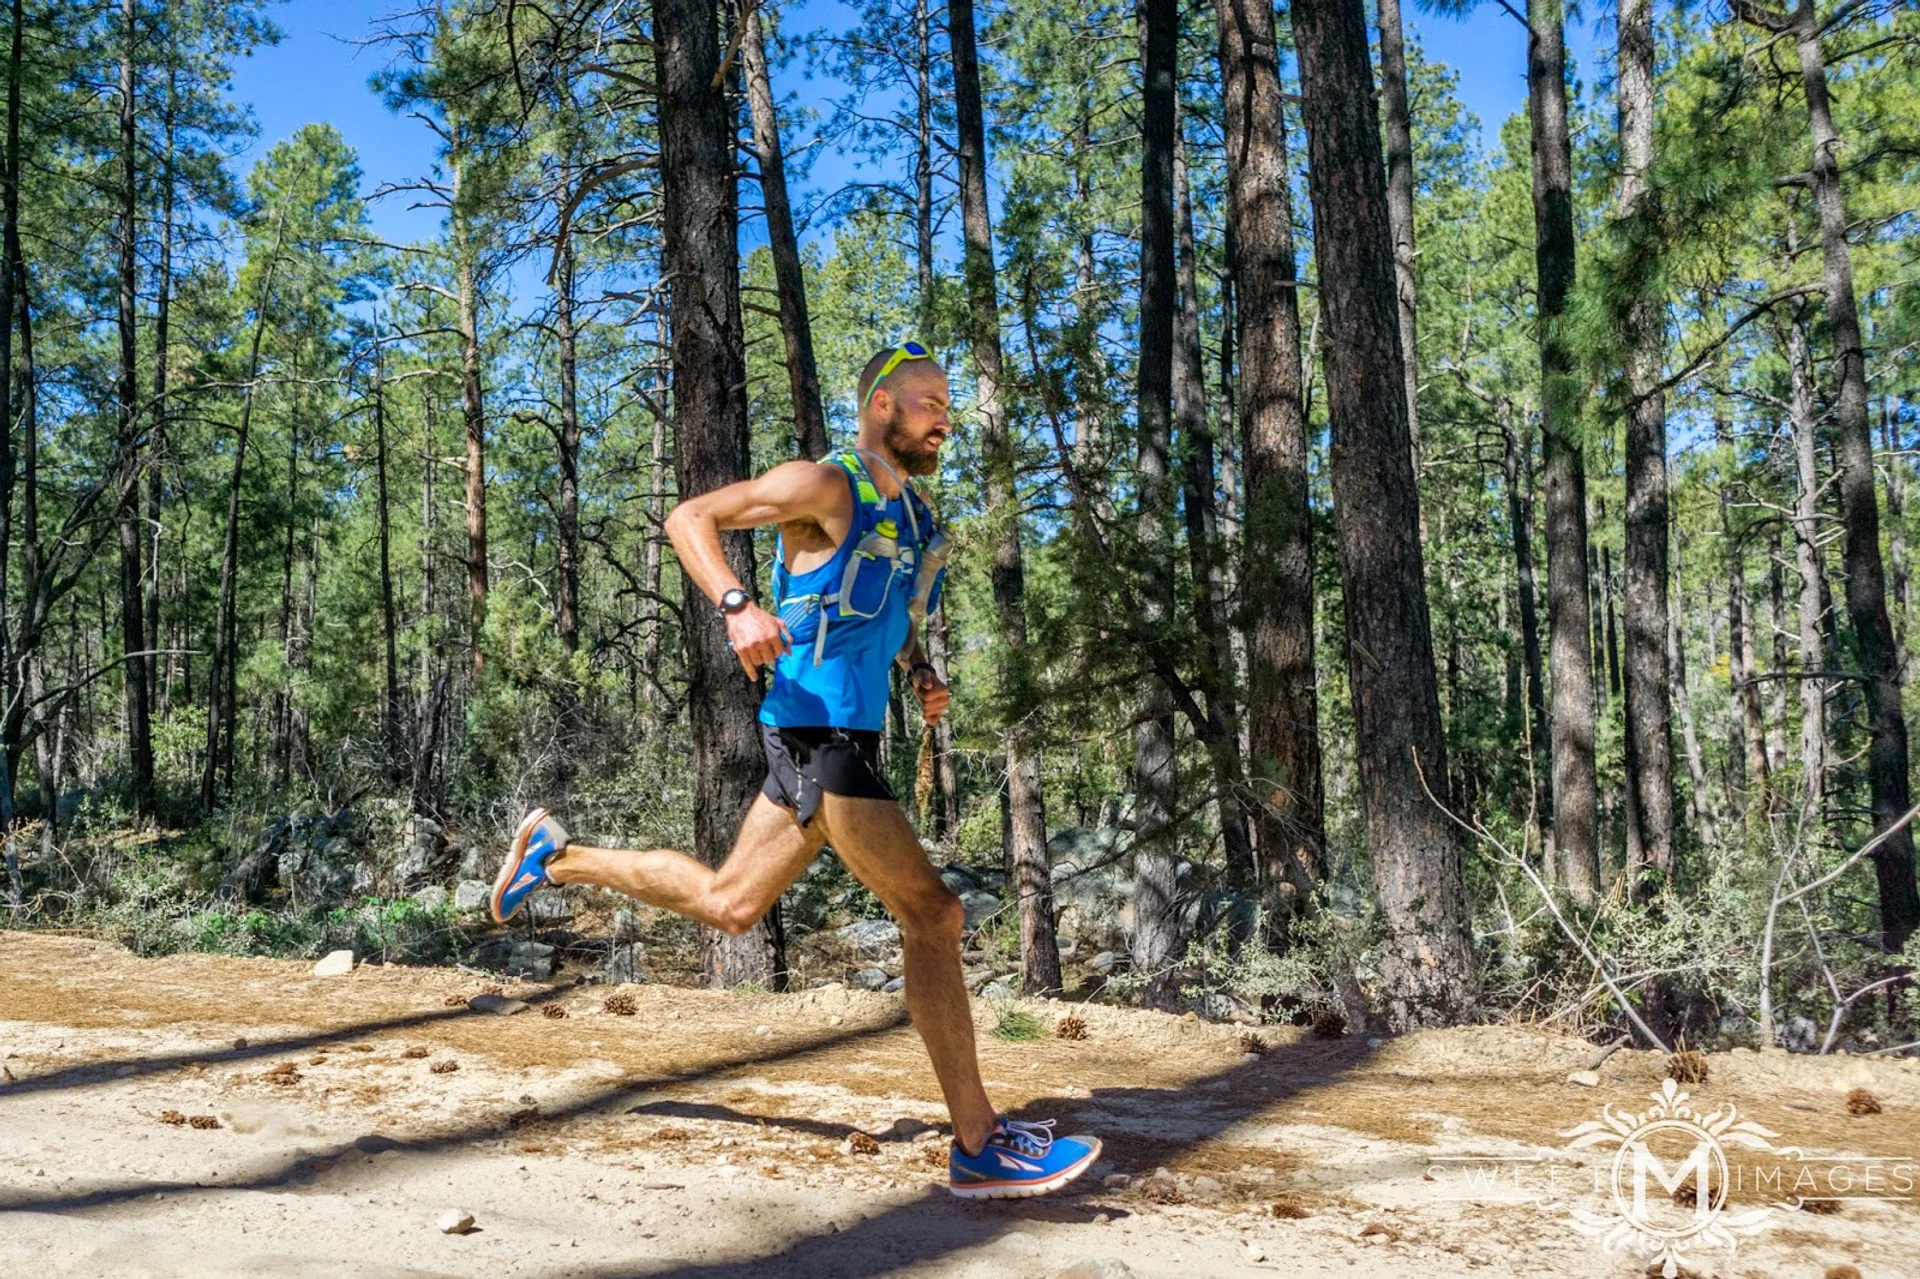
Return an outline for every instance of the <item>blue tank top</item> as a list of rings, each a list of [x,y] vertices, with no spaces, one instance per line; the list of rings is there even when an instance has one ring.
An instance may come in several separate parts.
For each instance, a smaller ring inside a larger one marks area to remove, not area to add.
[[[889,667],[906,642],[912,623],[909,610],[922,551],[936,531],[932,512],[909,488],[890,500],[880,493],[859,453],[848,449],[821,460],[843,470],[853,494],[853,516],[847,535],[826,563],[799,575],[787,572],[783,544],[776,551],[772,586],[777,611],[792,637],[792,649],[775,661],[771,688],[760,707],[759,721],[777,727],[833,727],[873,731],[883,729],[891,689]],[[928,608],[938,607],[938,578]]]

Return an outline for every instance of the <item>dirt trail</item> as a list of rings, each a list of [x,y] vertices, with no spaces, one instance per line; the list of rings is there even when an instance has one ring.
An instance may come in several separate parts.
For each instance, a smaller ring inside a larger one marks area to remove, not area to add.
[[[960,1203],[944,1193],[942,1108],[900,998],[832,988],[783,997],[632,986],[633,1014],[606,1011],[607,987],[510,985],[532,1008],[507,1018],[468,1010],[483,981],[457,971],[364,967],[343,978],[313,978],[304,963],[187,955],[149,961],[83,937],[0,933],[0,1274],[35,1276],[540,1276],[544,1279],[764,1279],[768,1276],[947,1275],[1020,1279],[1295,1275],[1627,1277],[1647,1265],[1575,1232],[1566,1205],[1604,1209],[1591,1179],[1610,1156],[1564,1151],[1564,1132],[1613,1105],[1644,1111],[1666,1068],[1655,1053],[1616,1053],[1593,1088],[1566,1082],[1591,1051],[1583,1042],[1497,1027],[1428,1033],[1373,1043],[1262,1031],[1269,1052],[1247,1054],[1240,1027],[1086,1006],[1086,1039],[1004,1043],[987,1034],[993,1011],[976,1008],[985,1073],[1002,1108],[1107,1139],[1107,1161],[1073,1195],[1009,1204]],[[1711,1056],[1711,1081],[1688,1089],[1702,1108],[1727,1104],[1815,1156],[1846,1155],[1884,1170],[1920,1156],[1920,1063],[1738,1053]],[[1874,1279],[1916,1274],[1920,1205],[1911,1186],[1825,1214],[1792,1212],[1736,1250],[1696,1247],[1686,1262],[1699,1275],[1818,1278],[1843,1263]],[[446,1236],[435,1222],[449,1208],[474,1214],[474,1233]],[[1875,1094],[1881,1113],[1850,1117],[1844,1096],[1858,1086]],[[1045,1024],[1070,1008],[1033,1004]]]

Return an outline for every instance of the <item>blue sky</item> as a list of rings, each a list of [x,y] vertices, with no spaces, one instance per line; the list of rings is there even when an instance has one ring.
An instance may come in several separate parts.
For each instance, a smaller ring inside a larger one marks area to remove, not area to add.
[[[252,106],[260,128],[254,147],[232,160],[241,174],[267,149],[308,122],[331,122],[358,152],[368,193],[385,183],[404,181],[425,171],[434,159],[433,138],[420,123],[392,115],[368,87],[368,79],[390,55],[384,46],[360,46],[375,19],[392,8],[396,0],[291,0],[272,11],[285,36],[281,43],[241,61],[235,69],[234,96]],[[1447,19],[1407,6],[1411,27],[1431,59],[1449,64],[1460,73],[1460,96],[1490,135],[1525,102],[1525,30],[1494,3],[1483,3],[1465,19]],[[381,237],[403,242],[432,236],[439,222],[438,210],[409,210],[402,195],[379,201],[371,211]],[[850,12],[835,0],[806,0],[796,8],[786,8],[785,29],[791,32],[815,29],[846,20]],[[1569,29],[1569,46],[1582,79],[1594,79],[1593,57],[1609,53],[1589,25]],[[834,86],[803,83],[804,63],[797,58],[777,73],[776,92],[797,95],[802,103],[820,101]],[[833,156],[820,156],[810,176],[815,189],[837,185],[852,165]]]

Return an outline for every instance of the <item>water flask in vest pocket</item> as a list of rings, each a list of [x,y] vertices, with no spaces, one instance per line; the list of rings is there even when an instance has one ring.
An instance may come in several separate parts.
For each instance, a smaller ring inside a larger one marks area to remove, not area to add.
[[[951,546],[950,540],[943,530],[934,529],[919,554],[912,597],[909,604],[909,613],[916,625],[923,622],[928,614],[937,608]]]
[[[885,606],[896,567],[898,544],[896,538],[876,530],[863,537],[847,560],[837,604],[842,615],[865,618],[877,616]]]

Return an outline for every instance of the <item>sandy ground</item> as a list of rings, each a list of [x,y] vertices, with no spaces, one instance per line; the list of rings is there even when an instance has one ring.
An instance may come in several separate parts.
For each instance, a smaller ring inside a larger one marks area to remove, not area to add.
[[[977,1007],[984,1070],[1003,1109],[1105,1137],[1107,1158],[1073,1193],[1034,1202],[966,1203],[944,1193],[943,1109],[899,998],[831,988],[782,997],[632,986],[633,1014],[607,1011],[605,986],[509,985],[533,1007],[508,1017],[468,1009],[483,981],[458,971],[363,967],[342,978],[315,978],[304,963],[191,956],[146,961],[86,938],[2,933],[0,950],[0,1274],[28,1276],[495,1276],[763,1279],[767,1276],[939,1275],[1057,1279],[1272,1275],[1628,1277],[1647,1265],[1571,1229],[1568,1206],[1605,1207],[1591,1180],[1610,1156],[1566,1149],[1564,1132],[1614,1106],[1644,1111],[1666,1070],[1657,1054],[1618,1052],[1593,1088],[1566,1082],[1591,1052],[1581,1041],[1501,1027],[1435,1032],[1369,1043],[1264,1031],[1266,1053],[1247,1053],[1242,1028],[1110,1008],[1030,1004],[1043,1023],[1080,1011],[1087,1037],[1006,1044],[988,1034],[994,1011]],[[1920,1157],[1920,1062],[1736,1053],[1712,1056],[1710,1081],[1688,1089],[1702,1108],[1730,1105],[1812,1156],[1891,1170]],[[1696,1276],[1819,1277],[1844,1264],[1870,1279],[1920,1275],[1920,1198],[1882,1182],[1878,1198],[1844,1196],[1836,1213],[1785,1212],[1737,1249],[1695,1247],[1685,1261]],[[1856,1086],[1871,1089],[1882,1112],[1850,1117],[1843,1099]],[[449,1209],[473,1214],[476,1230],[448,1236],[435,1223]]]

